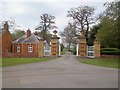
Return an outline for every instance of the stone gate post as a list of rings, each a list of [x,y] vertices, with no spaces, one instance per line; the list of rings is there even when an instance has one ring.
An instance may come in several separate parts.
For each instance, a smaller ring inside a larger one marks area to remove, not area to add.
[[[100,43],[97,37],[96,38],[94,42],[94,54],[95,58],[100,58]]]
[[[86,58],[87,54],[87,50],[86,39],[82,31],[81,30],[81,34],[79,38],[79,47],[78,51],[79,57],[84,58]]]
[[[51,57],[58,57],[59,55],[59,39],[61,38],[57,37],[56,33],[58,32],[55,30],[53,32],[54,34],[51,40]]]
[[[38,57],[43,57],[44,55],[44,40],[41,36],[40,38],[40,41],[38,45]]]

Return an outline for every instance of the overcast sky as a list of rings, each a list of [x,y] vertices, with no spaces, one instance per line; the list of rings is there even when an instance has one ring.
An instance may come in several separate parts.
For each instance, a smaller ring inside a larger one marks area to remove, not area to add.
[[[103,4],[106,2],[114,1],[112,0],[58,0],[60,1],[56,0],[25,0],[1,0],[0,3],[0,21],[6,20],[10,19],[10,16],[14,21],[15,19],[16,24],[16,28],[20,28],[25,30],[26,31],[29,27],[34,33],[35,29],[35,25],[36,27],[40,21],[40,15],[44,13],[47,13],[52,15],[55,16],[55,21],[59,31],[63,30],[69,20],[70,19],[65,16],[67,16],[67,12],[70,8],[74,8],[78,7],[82,5],[82,6],[86,5],[90,6],[94,6],[96,10],[95,11],[95,15],[99,14],[100,13],[104,10]]]

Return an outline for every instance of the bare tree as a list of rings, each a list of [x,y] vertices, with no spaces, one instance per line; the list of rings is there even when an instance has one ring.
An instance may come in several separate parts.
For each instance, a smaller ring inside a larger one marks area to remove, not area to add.
[[[5,23],[8,23],[9,27],[9,28],[14,29],[16,25],[15,20],[11,17],[7,20],[0,21],[0,28],[2,29],[3,28]]]
[[[63,32],[62,31],[60,35],[64,38],[64,39],[67,44],[68,42],[68,50],[70,50],[71,44],[74,43],[75,44],[77,39],[76,36],[77,31],[74,25],[70,23],[68,23],[68,24],[65,28]]]
[[[55,26],[55,22],[53,21],[55,17],[51,15],[44,13],[46,14],[42,14],[40,17],[41,20],[39,24],[35,29],[41,32],[42,37],[48,42],[49,42],[48,37],[49,37],[48,34],[49,30],[56,28],[58,27]]]
[[[92,16],[92,14],[93,14],[95,9],[93,8],[95,7],[85,6],[81,6],[77,8],[73,8],[68,11],[68,15],[67,16],[72,18],[74,21],[75,23],[76,21],[77,28],[84,32],[84,33],[87,39],[88,37],[88,33],[90,26],[90,24],[94,23]]]

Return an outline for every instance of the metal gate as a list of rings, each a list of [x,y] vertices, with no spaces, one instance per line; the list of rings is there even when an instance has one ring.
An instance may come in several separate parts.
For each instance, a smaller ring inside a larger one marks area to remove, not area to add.
[[[94,58],[94,46],[87,46],[87,57],[90,58]]]
[[[44,44],[44,56],[50,56],[51,54],[51,47],[46,41]]]

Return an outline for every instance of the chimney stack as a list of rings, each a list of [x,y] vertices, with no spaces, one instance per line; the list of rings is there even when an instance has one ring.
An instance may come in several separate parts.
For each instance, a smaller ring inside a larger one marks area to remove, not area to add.
[[[9,28],[8,21],[5,21],[4,28],[5,31],[8,31]]]
[[[31,32],[30,29],[28,29],[26,35],[27,38],[31,36]]]

